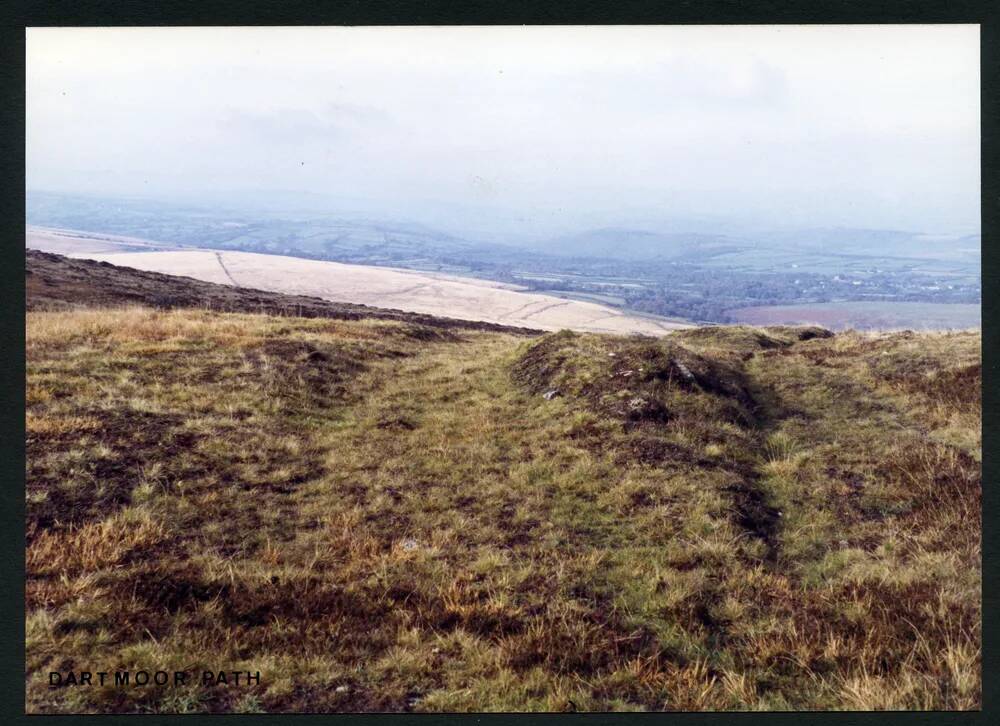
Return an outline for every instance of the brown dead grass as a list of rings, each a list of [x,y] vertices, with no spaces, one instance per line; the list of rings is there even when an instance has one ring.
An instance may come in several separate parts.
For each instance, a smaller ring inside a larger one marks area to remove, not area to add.
[[[981,702],[979,335],[875,336],[789,329],[722,328],[686,331],[663,341],[559,333],[532,343],[497,333],[441,331],[403,323],[130,310],[28,314],[27,710],[75,712],[522,710],[975,709]],[[261,685],[136,689],[47,687],[48,670],[129,668],[261,670]]]

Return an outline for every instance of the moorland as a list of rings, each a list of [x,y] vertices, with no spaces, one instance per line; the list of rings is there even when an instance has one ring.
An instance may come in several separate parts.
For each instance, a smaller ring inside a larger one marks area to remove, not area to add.
[[[974,332],[833,332],[817,327],[700,326],[657,337],[535,330],[436,318],[226,286],[30,252],[27,257],[26,464],[26,707],[29,712],[974,709],[981,707],[981,335]],[[214,685],[49,688],[49,671],[139,669],[261,671],[261,681],[244,688]]]

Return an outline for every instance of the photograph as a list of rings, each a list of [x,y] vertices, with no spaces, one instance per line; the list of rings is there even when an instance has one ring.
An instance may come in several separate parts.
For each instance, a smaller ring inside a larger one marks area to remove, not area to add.
[[[542,25],[61,25],[24,27],[24,713],[33,714],[979,711],[983,708],[981,25],[969,23]]]

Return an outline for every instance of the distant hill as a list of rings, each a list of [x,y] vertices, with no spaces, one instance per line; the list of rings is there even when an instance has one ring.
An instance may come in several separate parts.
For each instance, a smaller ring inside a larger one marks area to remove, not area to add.
[[[143,238],[159,242],[212,248],[295,255],[325,259],[359,258],[368,262],[391,261],[398,264],[406,260],[413,264],[455,256],[466,257],[491,253],[504,255],[510,248],[467,240],[413,222],[299,210],[270,211],[263,215],[247,209],[162,203],[143,199],[106,199],[86,196],[33,192],[28,195],[26,212],[29,224]]]
[[[758,255],[767,260],[774,254],[790,253],[835,258],[842,255],[868,257],[873,259],[892,258],[948,260],[958,262],[972,262],[978,260],[981,241],[981,235],[934,235],[907,231],[832,227],[828,228],[782,229],[755,233],[751,236],[741,237],[700,233],[667,233],[639,229],[610,227],[590,230],[555,238],[540,246],[542,252],[562,256],[627,260],[671,260],[695,263],[719,256],[739,254],[741,263]]]
[[[806,249],[829,255],[845,254],[871,257],[926,258],[960,261],[979,260],[981,235],[936,235],[908,231],[837,227],[774,231],[767,234],[766,241],[772,245],[801,250]]]
[[[722,221],[716,222],[722,232],[708,231],[703,221],[698,229],[677,231],[682,222],[661,221],[650,226],[609,226],[583,230],[524,245],[482,241],[471,235],[450,233],[415,221],[361,211],[351,212],[305,208],[316,199],[294,204],[284,197],[241,207],[205,199],[201,204],[159,201],[140,198],[107,198],[30,190],[25,211],[29,224],[141,238],[161,243],[290,255],[367,264],[386,264],[411,268],[480,273],[492,278],[505,278],[508,269],[528,267],[535,270],[563,266],[568,258],[614,260],[625,264],[652,260],[710,264],[742,269],[787,269],[796,256],[827,259],[826,266],[836,273],[837,257],[850,256],[877,258],[883,268],[894,258],[978,265],[982,236],[841,227],[750,229],[736,234]]]
[[[85,307],[117,307],[125,305],[142,305],[163,309],[195,308],[229,312],[246,312],[346,320],[390,320],[438,328],[497,331],[525,335],[541,334],[541,330],[476,321],[462,320],[355,304],[334,302],[311,296],[293,295],[213,283],[186,277],[141,270],[91,260],[67,258],[61,255],[26,249],[26,305],[28,310],[64,310]]]
[[[445,224],[450,231],[404,218],[403,211],[351,210],[335,200],[319,211],[307,207],[326,203],[312,197],[300,200],[287,194],[248,196],[238,208],[232,200],[208,197],[191,202],[101,198],[29,190],[26,207],[28,224],[74,231],[74,245],[85,239],[91,250],[109,246],[163,250],[193,248],[239,253],[259,253],[358,265],[396,268],[499,282],[542,294],[571,298],[669,318],[721,323],[732,322],[726,311],[746,308],[844,302],[878,304],[901,302],[978,304],[981,299],[981,236],[843,227],[769,228],[757,223],[740,226],[724,219],[677,219],[622,215],[627,221],[574,220],[579,228],[563,227],[563,236],[548,238],[538,229],[532,238],[514,237],[504,244],[483,242],[458,216]],[[463,315],[448,310],[391,305],[430,314]],[[333,297],[376,305],[388,304],[379,297]],[[502,229],[495,229],[489,239],[504,240]],[[540,319],[531,317],[530,326],[545,327]],[[506,323],[512,320],[485,315],[485,319]],[[64,247],[40,249],[75,254]],[[251,286],[270,287],[252,279]]]
[[[639,333],[657,336],[686,325],[679,321],[625,311],[597,301],[567,299],[525,291],[504,284],[471,278],[367,265],[350,264],[292,256],[192,248],[178,249],[153,249],[134,246],[119,251],[91,252],[93,245],[138,245],[142,242],[131,237],[127,243],[119,243],[120,238],[99,239],[96,235],[80,238],[72,234],[29,227],[26,242],[28,247],[107,263],[169,276],[170,285],[160,277],[155,287],[177,287],[177,279],[191,278],[239,291],[247,288],[322,299],[340,305],[349,303],[379,309],[545,330],[569,329],[596,332]],[[222,296],[224,302],[241,292],[224,293],[215,289],[204,292],[206,303]],[[197,301],[199,292],[186,285],[185,294]]]
[[[561,256],[602,258],[632,260],[655,259],[679,259],[692,258],[701,255],[713,255],[745,248],[748,244],[725,236],[694,233],[661,233],[629,228],[601,228],[555,238],[540,246],[541,251]]]

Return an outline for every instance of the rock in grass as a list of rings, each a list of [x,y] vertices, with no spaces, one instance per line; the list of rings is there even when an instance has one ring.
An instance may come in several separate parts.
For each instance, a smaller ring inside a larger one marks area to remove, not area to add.
[[[692,382],[696,381],[694,374],[690,370],[685,364],[678,360],[672,360],[676,368],[684,378],[686,380]]]

